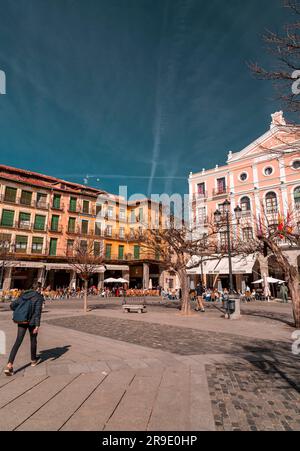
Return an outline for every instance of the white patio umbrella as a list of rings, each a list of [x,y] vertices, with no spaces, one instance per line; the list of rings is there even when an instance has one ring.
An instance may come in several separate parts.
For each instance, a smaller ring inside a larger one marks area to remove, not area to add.
[[[114,283],[118,282],[118,279],[112,278],[107,278],[109,279],[105,279],[104,282],[107,283]]]
[[[268,283],[278,283],[280,284],[285,283],[285,282],[279,279],[276,279],[272,277],[268,277],[266,278]],[[264,279],[260,279],[258,280],[251,283],[253,284],[257,284],[264,283]]]
[[[118,278],[117,280],[116,278],[116,282],[124,284],[122,283],[128,283],[128,280],[122,278]]]

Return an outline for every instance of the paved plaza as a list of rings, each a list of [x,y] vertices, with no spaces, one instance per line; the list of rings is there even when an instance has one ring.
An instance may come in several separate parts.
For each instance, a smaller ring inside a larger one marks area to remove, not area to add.
[[[46,305],[39,340],[39,348],[42,361],[35,369],[29,366],[29,336],[25,340],[15,363],[16,374],[10,378],[0,374],[0,430],[95,430],[99,431],[136,430],[148,431],[259,430],[300,430],[300,357],[292,354],[291,306],[277,303],[255,303],[242,306],[242,319],[235,321],[224,320],[220,310],[208,304],[206,313],[196,313],[188,318],[182,317],[175,305],[159,305],[158,301],[149,302],[146,314],[127,314],[122,312],[120,300],[90,298],[90,313],[83,315],[81,300],[55,301]],[[16,327],[11,320],[11,313],[5,304],[0,306],[0,329],[6,332],[8,351],[14,340]],[[0,356],[1,369],[5,364],[7,356]]]

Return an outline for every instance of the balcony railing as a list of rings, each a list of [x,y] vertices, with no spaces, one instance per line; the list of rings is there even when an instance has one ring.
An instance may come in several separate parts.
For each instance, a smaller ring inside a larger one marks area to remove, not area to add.
[[[58,204],[60,205],[56,205],[52,204],[51,207],[52,210],[60,211],[64,211],[64,207],[65,207],[63,203]]]
[[[213,197],[225,196],[230,193],[229,192],[229,191],[227,187],[221,187],[213,189]]]
[[[202,193],[197,193],[193,194],[192,198],[193,202],[197,202],[206,201],[208,196],[208,194],[206,191]]]
[[[59,225],[55,227],[52,227],[50,224],[49,231],[49,232],[54,233],[62,233],[63,231],[63,226],[61,225]]]

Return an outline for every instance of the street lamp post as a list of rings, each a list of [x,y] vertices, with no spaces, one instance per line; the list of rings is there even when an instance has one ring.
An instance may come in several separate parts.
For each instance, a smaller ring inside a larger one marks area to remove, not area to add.
[[[222,204],[223,210],[225,213],[226,237],[227,236],[228,257],[229,269],[229,294],[232,294],[234,291],[232,261],[231,237],[230,234],[230,220],[229,216],[231,203],[227,200],[226,201]],[[239,223],[240,217],[241,219],[242,210],[238,205],[234,210],[235,217]],[[222,214],[218,209],[214,214],[215,219],[216,223],[220,223],[222,220]],[[228,317],[230,317],[229,302],[227,302],[227,311]]]

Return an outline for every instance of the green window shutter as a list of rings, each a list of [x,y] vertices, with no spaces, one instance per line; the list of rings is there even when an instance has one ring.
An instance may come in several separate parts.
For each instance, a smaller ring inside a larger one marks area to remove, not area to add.
[[[100,242],[94,242],[94,255],[96,256],[100,256]]]
[[[17,190],[16,188],[6,187],[5,191],[5,195],[4,197],[5,201],[12,202],[16,202],[16,198]]]
[[[75,212],[76,212],[77,200],[76,198],[72,197],[70,199],[70,203],[69,210]]]
[[[88,214],[89,212],[89,201],[84,200],[83,203],[83,212]]]
[[[45,221],[46,217],[42,215],[37,215],[35,216],[34,229],[37,230],[45,230]]]
[[[26,236],[18,236],[17,234],[16,239],[16,251],[26,252],[27,248],[28,237]]]
[[[53,208],[58,209],[60,209],[61,195],[57,194],[54,194],[53,201]]]
[[[124,259],[124,246],[120,245],[119,248],[118,257],[120,260]]]
[[[140,257],[140,247],[139,245],[135,245],[134,248],[134,257],[135,259],[139,259]]]
[[[42,253],[43,246],[43,242],[45,240],[41,237],[33,237],[32,240],[32,253]]]
[[[88,232],[88,221],[84,220],[82,220],[82,232],[83,234],[87,234]]]
[[[111,257],[111,253],[112,245],[110,244],[106,244],[106,250],[105,255],[107,259],[110,259]]]
[[[50,240],[50,244],[49,255],[51,256],[55,256],[57,251],[57,239],[55,238],[51,238]]]
[[[54,231],[58,231],[59,218],[60,217],[56,215],[52,215],[51,224],[51,230]]]
[[[72,233],[76,232],[75,231],[75,226],[76,218],[69,218],[68,227],[68,231]]]
[[[1,225],[3,226],[12,227],[14,222],[14,213],[16,212],[9,210],[3,210],[2,212]]]
[[[26,191],[22,190],[21,195],[20,203],[24,205],[31,205],[32,199],[32,192],[28,191]]]

